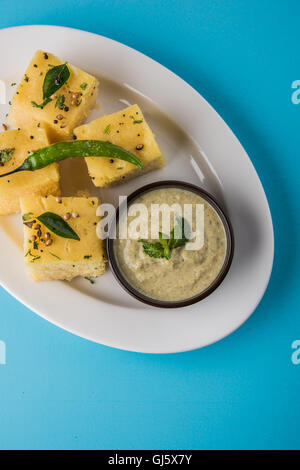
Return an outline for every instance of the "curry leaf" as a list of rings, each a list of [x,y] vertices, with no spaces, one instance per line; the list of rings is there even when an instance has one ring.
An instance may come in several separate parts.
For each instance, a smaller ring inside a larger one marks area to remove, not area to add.
[[[57,214],[50,212],[46,212],[36,218],[52,232],[60,237],[72,239],[80,241],[79,237],[76,233],[70,226],[62,217]]]
[[[48,99],[62,87],[70,77],[70,73],[69,69],[66,64],[61,64],[50,69],[46,74],[43,85],[43,100]]]

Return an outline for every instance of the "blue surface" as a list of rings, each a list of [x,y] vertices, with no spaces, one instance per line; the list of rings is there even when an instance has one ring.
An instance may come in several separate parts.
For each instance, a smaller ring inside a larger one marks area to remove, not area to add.
[[[276,248],[275,264],[268,290],[253,316],[236,332],[221,342],[201,350],[175,355],[146,355],[125,352],[94,344],[61,330],[35,315],[11,297],[4,290],[0,290],[0,339],[6,343],[7,363],[0,366],[0,447],[4,448],[135,449],[144,448],[257,449],[300,448],[299,426],[300,419],[299,392],[300,365],[292,364],[292,342],[300,338],[298,271],[299,261],[299,136],[300,106],[292,103],[292,82],[300,78],[299,55],[300,28],[299,30],[300,1],[260,0],[242,1],[172,0],[80,1],[70,0],[45,2],[31,0],[21,3],[1,0],[0,28],[24,24],[54,24],[80,28],[116,39],[141,51],[173,70],[198,90],[215,108],[232,128],[250,155],[266,190],[274,221]]]

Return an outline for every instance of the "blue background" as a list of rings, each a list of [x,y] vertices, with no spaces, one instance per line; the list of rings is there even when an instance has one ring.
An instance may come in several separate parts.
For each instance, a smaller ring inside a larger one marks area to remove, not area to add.
[[[264,185],[271,208],[275,231],[276,253],[273,274],[265,296],[253,316],[235,333],[218,343],[197,351],[172,355],[148,355],[125,352],[94,344],[59,329],[34,314],[0,289],[0,339],[7,343],[7,365],[0,365],[0,448],[135,449],[145,448],[256,449],[299,448],[300,396],[300,365],[293,365],[291,343],[300,337],[298,272],[299,260],[299,138],[300,107],[291,102],[291,83],[300,77],[299,47],[300,35],[299,21],[300,3],[296,0],[213,0],[118,0],[98,1],[54,0],[50,2],[1,0],[0,28],[24,24],[54,24],[83,29],[113,38],[141,51],[168,67],[195,87],[217,110],[233,130],[248,152]]]

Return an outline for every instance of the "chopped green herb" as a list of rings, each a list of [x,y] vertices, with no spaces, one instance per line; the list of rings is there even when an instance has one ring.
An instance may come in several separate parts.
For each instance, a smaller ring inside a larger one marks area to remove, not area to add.
[[[28,249],[28,250],[25,255],[26,258],[28,255],[34,256],[31,254],[31,249]]]
[[[163,245],[159,242],[152,243],[145,240],[139,240],[143,245],[144,252],[150,256],[150,257],[157,258],[163,258],[164,256],[164,250]]]
[[[64,109],[65,97],[64,95],[59,95],[56,102],[55,107],[57,107],[62,110]]]
[[[11,160],[13,154],[15,150],[15,148],[6,148],[8,149],[4,149],[0,150],[0,162],[2,163],[9,162],[7,161]]]
[[[78,100],[77,99],[76,105],[77,107],[80,106],[81,102],[82,104],[82,99]]]
[[[30,261],[33,262],[36,260],[40,259],[41,257],[42,256],[37,256],[35,257]]]
[[[61,258],[53,253],[49,252],[49,254],[58,259],[61,260]]]
[[[186,238],[185,233],[190,233],[190,229],[188,224],[186,220],[178,217],[177,219],[178,223],[171,231],[169,239],[163,237],[163,233],[159,232],[159,242],[149,242],[145,240],[139,240],[143,245],[144,252],[151,257],[156,258],[166,258],[168,261],[171,257],[172,250],[184,245],[188,242],[188,238]]]
[[[133,124],[139,124],[143,122],[143,120],[135,120],[134,119]]]
[[[31,219],[32,218],[34,214],[31,212],[29,212],[25,214],[24,213],[22,217],[23,221],[27,221]]]
[[[37,250],[38,248],[38,242],[36,241],[34,241],[33,246],[33,248]]]
[[[110,128],[111,124],[109,124],[105,127],[104,132],[104,134],[108,133],[108,132]]]
[[[91,284],[95,284],[95,282],[92,278],[88,277],[84,277],[84,279],[88,280]]]
[[[28,78],[27,74],[25,74],[24,79],[24,81],[28,82],[29,80],[29,76]]]
[[[84,255],[84,259],[90,259],[92,256],[93,255]]]
[[[10,86],[15,86],[17,84],[14,82],[10,84],[12,85]]]
[[[80,87],[83,91],[84,90],[87,88],[88,84],[85,82],[81,84]]]

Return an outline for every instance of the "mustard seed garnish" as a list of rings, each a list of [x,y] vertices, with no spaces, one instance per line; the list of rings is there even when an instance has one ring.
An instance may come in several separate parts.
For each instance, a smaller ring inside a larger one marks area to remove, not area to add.
[[[39,228],[39,230],[36,231],[38,232],[36,232],[38,237],[40,238],[42,236],[42,232]]]
[[[143,144],[139,144],[136,146],[136,150],[142,150],[144,146]]]
[[[53,124],[57,124],[58,122],[58,120],[56,118],[53,122],[55,123]]]
[[[34,136],[32,135],[31,134],[30,139],[34,139]]]
[[[34,227],[34,230],[38,230],[42,227],[41,226],[40,224],[36,224]]]
[[[49,232],[46,232],[45,235],[45,239],[48,240],[52,237],[51,236]]]
[[[30,238],[30,239],[32,242],[36,240],[37,239],[36,235],[32,235]]]
[[[61,114],[58,114],[56,117],[56,119],[61,120],[65,117]]]
[[[46,53],[44,53],[44,57],[46,61],[48,58],[48,54]]]
[[[71,218],[71,214],[68,212],[63,216],[64,220],[69,220]]]

